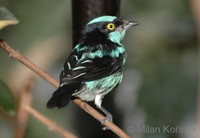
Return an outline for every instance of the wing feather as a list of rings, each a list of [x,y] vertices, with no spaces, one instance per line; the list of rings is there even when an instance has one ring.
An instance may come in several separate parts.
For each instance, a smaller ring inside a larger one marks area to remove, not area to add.
[[[97,57],[93,59],[90,58],[86,56],[85,58],[80,60],[81,55],[77,56],[79,55],[74,56],[75,53],[72,53],[71,56],[69,56],[68,60],[65,62],[64,69],[61,73],[60,78],[61,83],[66,83],[81,82],[79,81],[84,82],[96,80],[110,75],[120,71],[122,70],[122,65],[124,57],[124,54],[119,55],[119,57],[115,58],[109,56]],[[77,57],[79,57],[79,60],[77,60]],[[76,58],[76,59],[74,58],[75,56]],[[70,69],[69,67],[70,65]]]

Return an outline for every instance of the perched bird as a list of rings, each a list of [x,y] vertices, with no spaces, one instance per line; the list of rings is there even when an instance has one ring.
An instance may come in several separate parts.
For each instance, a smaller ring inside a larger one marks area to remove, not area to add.
[[[112,116],[105,108],[101,106],[103,97],[107,94],[121,82],[123,75],[122,70],[125,62],[126,54],[124,46],[120,42],[125,35],[126,30],[133,26],[137,25],[137,22],[123,20],[114,16],[101,16],[90,21],[84,28],[82,32],[82,36],[79,43],[74,48],[69,56],[64,63],[64,67],[60,75],[60,85],[58,89],[54,92],[50,100],[48,101],[47,106],[49,108],[55,108],[53,107],[61,108],[67,105],[72,97],[77,97],[84,101],[94,101],[95,105],[102,111],[107,115],[102,121],[102,125],[107,120],[112,121]]]

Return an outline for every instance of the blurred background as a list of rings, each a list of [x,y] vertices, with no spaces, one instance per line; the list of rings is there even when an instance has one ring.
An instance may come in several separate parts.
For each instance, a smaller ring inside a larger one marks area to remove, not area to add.
[[[166,1],[156,0],[147,1],[143,0],[122,0],[120,7],[120,17],[124,19],[137,21],[141,24],[128,31],[122,43],[126,46],[128,57],[124,72],[124,78],[122,84],[109,96],[105,96],[106,104],[102,103],[114,115],[114,122],[132,137],[137,138],[196,138],[199,131],[196,126],[198,120],[197,115],[197,105],[198,98],[197,91],[198,87],[197,82],[198,74],[197,70],[198,64],[198,25],[195,20],[194,8],[193,1],[181,0],[170,0]],[[70,0],[28,0],[0,0],[0,6],[3,6],[10,10],[17,18],[20,21],[18,25],[8,27],[0,31],[0,38],[7,40],[12,47],[30,59],[58,80],[64,62],[72,47],[72,12]],[[19,97],[26,81],[31,77],[36,78],[36,84],[32,93],[32,107],[49,118],[54,120],[63,127],[82,138],[99,137],[118,137],[109,131],[102,132],[100,123],[76,106],[71,102],[66,108],[50,110],[46,108],[46,104],[55,88],[47,82],[35,75],[24,66],[14,60],[10,59],[4,51],[0,49],[0,80],[6,83],[11,90],[15,100],[16,106],[20,101]],[[56,138],[60,136],[48,130],[49,129],[34,118],[30,116],[28,120],[24,138],[31,138],[41,137],[48,138]],[[13,138],[15,131],[15,126],[12,120],[6,115],[0,112],[0,138]],[[108,104],[112,100],[113,105]],[[106,136],[99,136],[103,133]],[[0,87],[0,94],[2,89]]]

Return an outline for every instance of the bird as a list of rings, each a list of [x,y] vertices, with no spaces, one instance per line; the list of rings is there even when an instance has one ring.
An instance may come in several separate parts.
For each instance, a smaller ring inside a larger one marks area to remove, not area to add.
[[[117,85],[121,83],[123,76],[123,67],[125,63],[126,59],[126,53],[125,48],[121,42],[124,37],[126,32],[129,28],[138,24],[137,22],[133,21],[124,20],[119,17],[107,15],[105,15],[93,19],[84,26],[81,33],[81,37],[78,44],[72,50],[65,62],[63,69],[60,74],[60,85],[57,90],[53,93],[51,98],[47,103],[47,108],[62,108],[67,105],[72,98],[78,98],[84,101],[88,102],[93,101],[97,108],[99,108],[106,116],[101,122],[102,125],[104,125],[105,121],[113,121],[113,117],[111,113],[102,106],[102,101],[105,95],[112,91]],[[104,126],[103,130],[109,129]]]

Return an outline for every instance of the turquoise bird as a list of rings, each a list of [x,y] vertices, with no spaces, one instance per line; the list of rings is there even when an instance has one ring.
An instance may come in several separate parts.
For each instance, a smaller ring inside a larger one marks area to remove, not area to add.
[[[102,121],[101,123],[104,124],[106,120],[112,121],[112,116],[102,105],[102,100],[106,94],[107,94],[112,90],[122,81],[123,75],[122,71],[126,58],[126,54],[125,49],[121,42],[125,35],[125,32],[132,26],[138,25],[137,23],[132,21],[127,21],[117,17],[113,16],[102,16],[92,20],[88,23],[87,23],[82,32],[82,36],[79,43],[75,47],[70,54],[64,63],[64,67],[60,75],[60,85],[58,89],[54,92],[50,100],[48,101],[47,106],[49,108],[55,108],[53,107],[61,108],[67,105],[71,98],[79,98],[84,101],[93,101],[98,108],[105,113],[106,117]],[[104,129],[108,129],[105,126]]]

